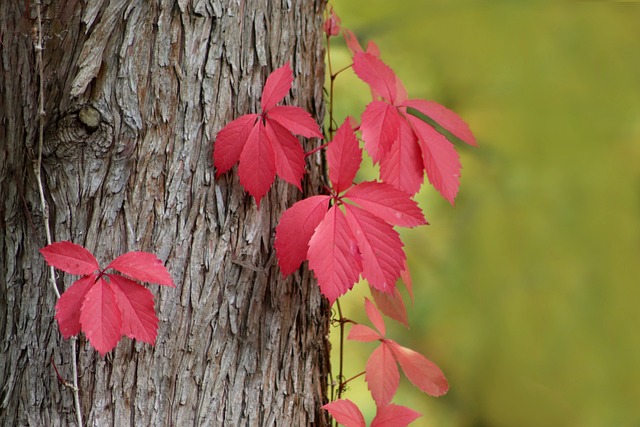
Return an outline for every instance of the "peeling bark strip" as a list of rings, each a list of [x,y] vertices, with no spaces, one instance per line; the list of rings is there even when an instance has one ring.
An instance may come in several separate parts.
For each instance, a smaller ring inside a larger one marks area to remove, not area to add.
[[[290,60],[296,79],[288,101],[322,118],[323,51],[321,41],[324,0],[47,0],[43,2],[46,123],[44,170],[55,240],[70,240],[87,247],[102,261],[134,249],[152,252],[166,262],[178,289],[153,289],[161,323],[156,348],[124,339],[104,361],[80,339],[79,361],[81,400],[87,426],[147,425],[152,426],[285,426],[328,425],[323,410],[328,370],[328,310],[308,270],[283,280],[273,261],[273,231],[280,213],[302,195],[292,186],[278,180],[258,210],[231,173],[214,182],[211,158],[213,136],[231,119],[257,109],[264,80],[272,70]],[[36,251],[45,244],[33,169],[36,135],[38,86],[32,40],[33,11],[24,8],[30,2],[0,1],[0,336],[0,425],[74,425],[73,400],[51,368],[51,357],[63,377],[70,374],[71,354],[53,319],[55,298],[47,284],[45,263]],[[322,174],[318,160],[313,160],[304,186],[307,193],[320,191]],[[61,273],[60,286],[67,289],[75,278]],[[304,141],[306,151],[318,141]]]

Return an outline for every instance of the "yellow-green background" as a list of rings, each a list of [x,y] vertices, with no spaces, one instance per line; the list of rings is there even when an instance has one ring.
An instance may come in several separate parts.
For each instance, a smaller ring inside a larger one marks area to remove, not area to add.
[[[562,426],[601,427],[640,426],[640,3],[562,1],[532,4],[518,1],[337,0],[333,3],[343,25],[353,30],[362,42],[373,40],[381,47],[382,57],[403,80],[411,97],[432,99],[454,109],[467,121],[479,140],[479,148],[458,145],[463,165],[461,189],[454,208],[428,187],[418,197],[431,225],[403,233],[414,281],[415,305],[410,311],[410,331],[394,325],[388,335],[438,362],[452,384],[449,394],[435,399],[418,392],[403,376],[395,403],[410,406],[424,415],[411,426],[493,427]],[[349,71],[336,80],[336,118],[351,114],[358,117],[369,93]],[[364,366],[373,345],[348,342],[345,350],[348,377]],[[362,379],[353,381],[347,396],[364,408],[369,421],[375,410]],[[361,306],[365,285],[344,299],[348,315],[365,323]],[[336,37],[333,52],[336,67],[349,64],[342,40]]]

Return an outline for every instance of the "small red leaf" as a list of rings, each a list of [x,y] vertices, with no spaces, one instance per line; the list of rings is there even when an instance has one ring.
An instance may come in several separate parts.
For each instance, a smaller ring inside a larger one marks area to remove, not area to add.
[[[343,35],[347,46],[354,56],[357,53],[364,52],[354,33],[346,28],[343,31]]]
[[[389,152],[380,162],[380,176],[381,180],[411,195],[417,193],[421,186],[424,180],[424,165],[416,136],[412,128],[406,120],[400,120],[399,138],[392,146]]]
[[[263,112],[267,111],[273,107],[287,95],[291,87],[293,80],[293,73],[288,62],[286,64],[272,72],[267,79],[264,86],[261,102],[261,107]]]
[[[267,121],[273,120],[277,122],[293,134],[300,135],[309,138],[313,137],[322,139],[323,137],[318,124],[308,112],[297,106],[277,106],[269,109],[267,116]]]
[[[387,316],[401,323],[408,328],[409,326],[406,308],[402,296],[397,287],[393,289],[393,293],[392,294],[381,292],[370,286],[370,290],[377,306]]]
[[[338,35],[340,31],[340,24],[341,20],[335,13],[333,7],[330,7],[328,15],[324,23],[324,28],[325,34],[329,37]]]
[[[329,178],[336,193],[340,193],[351,185],[361,164],[362,158],[362,151],[359,146],[355,135],[348,120],[346,120],[338,129],[333,139],[327,146],[326,154],[329,172]]]
[[[266,121],[265,129],[273,150],[274,154],[276,172],[282,179],[294,185],[302,191],[301,182],[305,170],[304,152],[300,143],[297,138],[277,122],[270,121]]]
[[[413,292],[412,279],[409,269],[408,264],[406,258],[403,263],[403,269],[401,272],[401,278],[404,283],[411,298],[412,303],[414,300]]]
[[[421,414],[406,407],[393,404],[389,404],[388,406],[377,408],[377,413],[371,424],[371,427],[405,427],[407,426],[421,416]]]
[[[347,213],[346,217],[350,229],[355,237],[362,256],[363,262],[362,276],[375,288],[384,292],[391,292],[397,280],[400,276],[403,261],[406,257],[403,250],[403,245],[398,234],[390,224],[362,209],[352,205],[344,205]]]
[[[356,405],[348,399],[341,399],[325,404],[322,408],[327,410],[336,421],[346,427],[366,427],[364,417]]]
[[[97,276],[94,273],[81,278],[76,281],[62,294],[55,307],[56,311],[55,317],[58,322],[60,331],[64,338],[67,339],[79,333],[81,328],[80,319],[81,308],[87,293],[96,280]]]
[[[93,347],[103,356],[114,348],[122,335],[122,319],[121,314],[118,308],[116,298],[110,286],[103,278],[99,278],[95,285],[87,292],[81,309],[80,318],[80,322],[82,330]]]
[[[382,101],[371,101],[367,106],[362,114],[360,128],[362,132],[362,138],[365,143],[365,148],[374,162],[380,162],[389,152],[393,144],[399,137],[400,123],[402,119],[394,106]]]
[[[372,214],[382,219],[390,224],[407,227],[413,227],[427,223],[422,212],[415,201],[411,199],[408,194],[388,184],[375,182],[363,182],[352,187],[344,194],[344,198],[347,198]]]
[[[156,339],[158,326],[158,319],[155,313],[154,306],[154,298],[152,293],[143,286],[124,277],[116,274],[109,275],[112,286],[122,317],[122,334],[127,336],[147,343],[154,344]]]
[[[367,53],[355,53],[353,63],[353,69],[357,76],[366,83],[377,93],[383,98],[392,104],[396,101],[397,90],[396,75],[386,64],[371,54]]]
[[[379,340],[383,338],[378,332],[366,326],[358,324],[354,324],[351,328],[349,333],[347,339],[355,341],[364,342],[370,342]]]
[[[378,331],[383,338],[386,333],[386,327],[383,319],[380,313],[373,303],[367,298],[365,298],[365,311],[369,319],[374,326]]]
[[[168,286],[175,287],[172,278],[161,260],[158,259],[156,255],[146,252],[132,251],[119,256],[110,263],[104,270],[112,268],[136,280]]]
[[[408,100],[403,103],[403,106],[413,108],[432,119],[449,132],[468,144],[473,146],[477,146],[477,142],[475,137],[466,123],[454,112],[435,102],[419,99]]]
[[[88,250],[81,246],[68,241],[55,242],[39,250],[49,265],[71,274],[80,275],[87,275],[92,273],[99,269],[99,265],[96,259]]]
[[[216,168],[216,177],[217,177],[231,169],[239,160],[248,138],[259,117],[257,114],[249,114],[240,117],[227,124],[223,129],[218,132],[214,145],[213,155],[214,165]]]
[[[317,227],[326,215],[330,198],[329,196],[313,196],[304,199],[296,203],[281,215],[279,223],[275,231],[275,247],[279,265],[282,273],[285,276],[294,272],[307,257],[308,248],[309,242]]]
[[[351,289],[359,277],[362,267],[362,259],[355,239],[344,215],[337,206],[332,206],[323,220],[318,226],[310,240],[308,252],[309,268],[313,270],[323,295],[328,299],[331,304],[339,297]]]
[[[275,157],[271,143],[268,138],[263,124],[259,123],[253,129],[248,139],[245,147],[240,157],[240,164],[238,169],[238,173],[241,184],[246,190],[256,201],[257,206],[259,207],[261,198],[267,193],[273,182],[276,174]]]
[[[399,383],[399,373],[396,362],[392,355],[390,349],[383,343],[373,351],[367,362],[365,372],[366,370],[365,378],[372,396],[378,407],[387,405],[396,393]]]
[[[459,161],[459,157],[451,143],[446,138],[425,122],[414,116],[408,116],[407,118],[412,125],[418,137],[424,164],[430,182],[441,195],[453,205],[460,185],[460,172],[461,166]]]
[[[399,363],[408,379],[423,392],[435,397],[443,395],[448,391],[449,386],[446,378],[438,366],[420,354],[410,349],[403,347],[391,340],[386,340],[394,356]]]

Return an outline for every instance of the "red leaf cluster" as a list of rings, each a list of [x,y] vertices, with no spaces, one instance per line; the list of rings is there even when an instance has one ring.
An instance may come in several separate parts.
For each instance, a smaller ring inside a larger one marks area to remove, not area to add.
[[[282,273],[286,275],[295,271],[306,258],[309,262],[309,266],[314,272],[322,292],[331,302],[348,291],[362,274],[372,287],[382,292],[393,293],[396,282],[405,268],[405,256],[400,238],[394,226],[412,227],[426,223],[422,212],[408,194],[388,184],[379,182],[365,182],[352,184],[362,159],[362,152],[349,122],[345,121],[327,147],[327,160],[329,168],[329,178],[332,186],[330,195],[314,196],[296,203],[283,214],[276,229],[275,248]],[[330,201],[334,205],[328,208]]]
[[[114,348],[123,335],[153,344],[157,336],[158,321],[154,308],[153,294],[134,280],[150,282],[171,287],[175,286],[168,272],[162,263],[155,255],[144,252],[128,252],[114,259],[105,269],[101,269],[93,254],[83,247],[67,241],[62,241],[51,244],[40,250],[49,265],[71,274],[82,276],[63,293],[56,305],[56,319],[63,337],[68,338],[83,331],[92,346],[103,356]],[[124,275],[103,273],[111,268]]]
[[[298,107],[292,106],[276,106],[290,91],[293,80],[293,73],[288,63],[269,74],[264,87],[261,102],[261,113],[244,115],[228,123],[217,135],[214,146],[213,155],[214,165],[217,169],[216,176],[223,174],[239,162],[238,173],[241,185],[255,198],[258,207],[262,197],[267,193],[277,175],[302,190],[301,183],[305,168],[304,152],[300,143],[294,134],[309,137],[323,138],[319,126],[309,113]]]

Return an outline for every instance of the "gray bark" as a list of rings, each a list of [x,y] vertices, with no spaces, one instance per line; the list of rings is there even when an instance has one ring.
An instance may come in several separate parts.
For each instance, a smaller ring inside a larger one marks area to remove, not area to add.
[[[43,3],[46,125],[43,166],[54,240],[70,240],[91,250],[103,266],[116,256],[131,250],[149,251],[164,260],[178,288],[149,286],[155,296],[160,325],[155,347],[125,338],[104,360],[80,337],[78,354],[81,403],[86,425],[105,426],[272,426],[328,425],[320,406],[326,401],[329,308],[306,267],[284,280],[276,266],[273,247],[274,228],[281,212],[302,196],[295,187],[277,180],[258,210],[232,172],[214,180],[211,141],[220,128],[237,116],[256,111],[265,77],[289,60],[295,74],[294,87],[285,102],[301,106],[322,119],[323,50],[321,42],[323,0],[49,0]],[[1,0],[0,13],[0,425],[74,425],[72,392],[60,385],[50,362],[51,357],[65,378],[71,379],[70,346],[60,335],[54,317],[55,294],[47,283],[47,269],[38,249],[46,245],[33,166],[37,150],[37,110],[38,82],[33,45],[34,1]],[[311,156],[304,184],[306,194],[317,193],[322,187],[321,157]],[[57,284],[62,292],[77,278],[60,272]],[[319,142],[303,141],[307,151]]]

